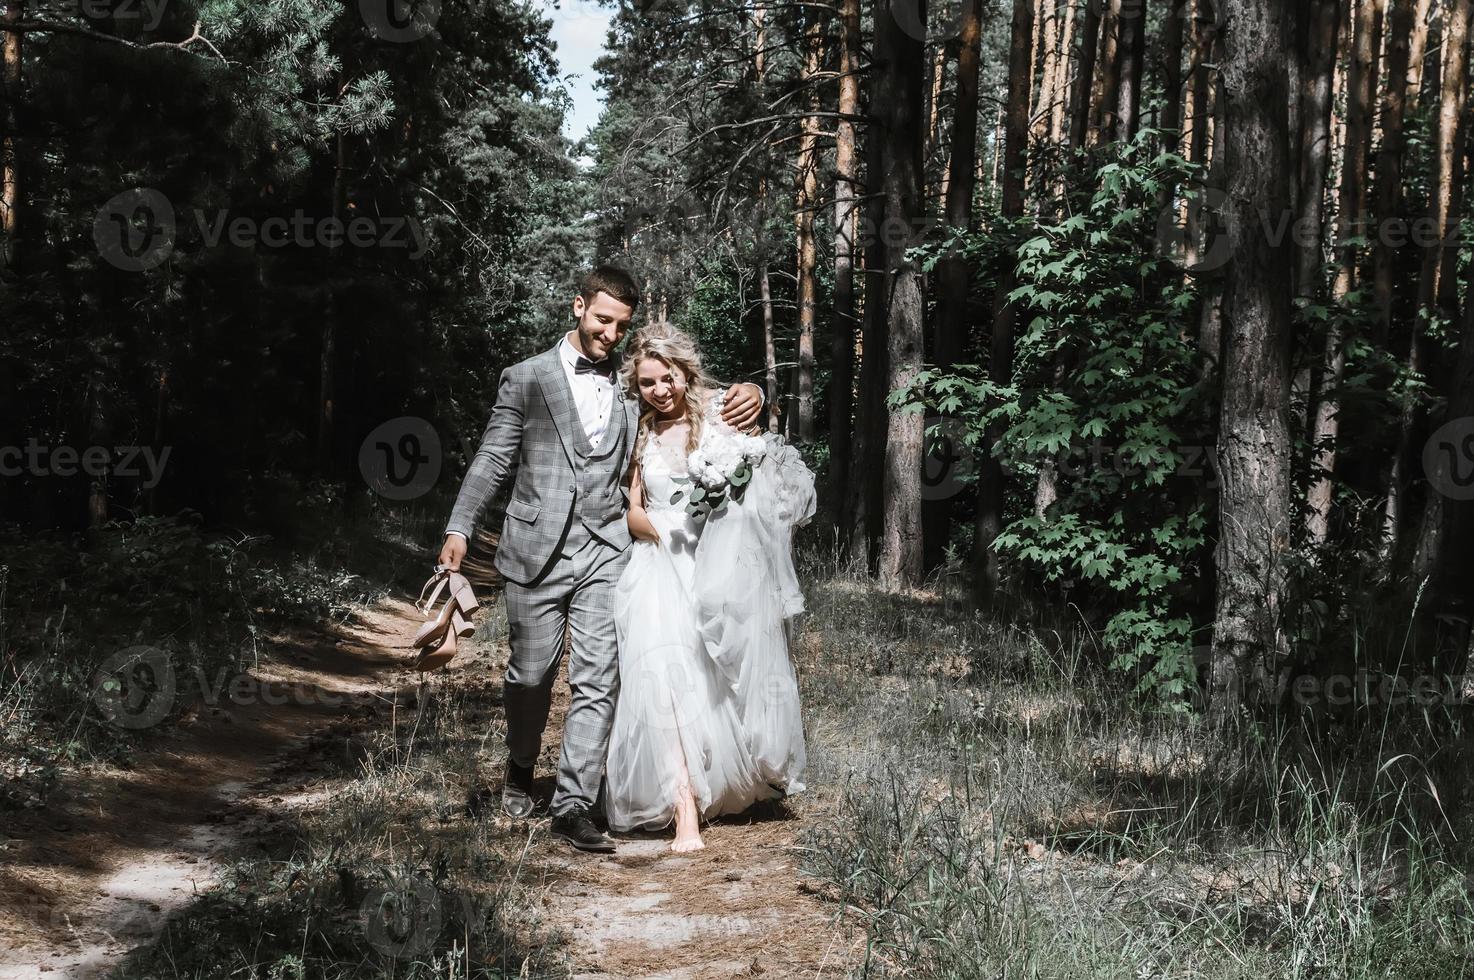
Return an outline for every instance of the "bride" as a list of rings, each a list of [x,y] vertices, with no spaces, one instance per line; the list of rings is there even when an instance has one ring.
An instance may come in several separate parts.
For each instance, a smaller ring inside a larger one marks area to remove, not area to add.
[[[688,474],[689,457],[698,450],[716,454],[737,435],[720,420],[720,392],[706,379],[692,338],[665,323],[638,331],[624,357],[623,382],[641,402],[639,433],[630,474],[629,528],[636,541],[614,598],[621,682],[607,758],[605,809],[612,830],[662,829],[675,820],[674,852],[702,849],[699,820],[742,810],[755,802],[801,791],[805,752],[795,675],[788,654],[786,621],[804,606],[791,559],[790,530],[813,516],[814,478],[795,451],[776,436],[741,440],[750,450],[761,445],[762,457],[751,467],[751,480],[712,513],[692,515],[687,508],[696,486]]]

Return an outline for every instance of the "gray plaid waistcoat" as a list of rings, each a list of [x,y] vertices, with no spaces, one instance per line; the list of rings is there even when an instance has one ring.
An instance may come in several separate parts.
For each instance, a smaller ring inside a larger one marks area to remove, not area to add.
[[[478,450],[465,477],[446,529],[471,537],[486,508],[512,474],[516,474],[494,565],[508,579],[527,585],[540,578],[562,552],[571,554],[591,536],[620,551],[631,542],[625,519],[628,491],[622,484],[632,453],[636,424],[635,404],[617,391],[610,421],[597,450],[589,445],[556,347],[504,370],[497,397]]]

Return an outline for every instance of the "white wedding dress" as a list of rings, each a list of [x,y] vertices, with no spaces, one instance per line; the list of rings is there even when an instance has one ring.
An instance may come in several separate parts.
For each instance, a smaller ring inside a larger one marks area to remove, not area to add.
[[[686,515],[684,499],[672,502],[673,494],[688,489],[683,429],[669,445],[651,435],[640,457],[646,511],[661,541],[637,541],[616,589],[615,617],[619,650],[620,686],[607,757],[605,807],[610,826],[617,831],[664,828],[674,820],[675,795],[684,761],[698,810],[704,818],[738,812],[758,801],[801,791],[805,751],[796,679],[788,653],[787,620],[803,608],[790,553],[792,526],[806,522],[814,511],[813,476],[794,450],[775,436],[766,437],[768,454],[757,467],[743,499],[700,521]],[[721,426],[714,403],[705,431]]]

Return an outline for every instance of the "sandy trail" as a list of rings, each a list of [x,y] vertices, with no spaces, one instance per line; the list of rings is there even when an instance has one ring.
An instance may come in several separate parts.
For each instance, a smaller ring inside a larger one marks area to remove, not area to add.
[[[222,862],[285,808],[309,803],[322,782],[308,749],[314,738],[387,722],[393,710],[402,724],[417,705],[418,675],[405,668],[407,653],[400,646],[421,619],[408,601],[391,601],[364,612],[358,624],[332,632],[290,635],[274,646],[262,675],[334,694],[331,704],[231,705],[203,711],[168,748],[131,772],[103,771],[69,779],[44,809],[17,816],[0,838],[0,980],[95,978],[159,935],[168,917],[214,883]],[[835,931],[829,908],[800,888],[794,844],[802,826],[802,809],[779,804],[705,828],[706,850],[685,856],[668,852],[669,835],[624,836],[615,855],[584,855],[549,837],[546,809],[568,695],[566,682],[559,683],[535,783],[543,806],[533,820],[529,860],[541,869],[543,911],[553,928],[566,937],[574,975],[587,978],[841,977],[854,945]],[[485,686],[489,673],[499,681],[507,650],[504,639],[479,654],[460,658],[437,677],[434,687]],[[486,817],[498,831],[525,840],[529,827],[495,813]],[[476,582],[486,613],[500,614],[493,581]],[[484,785],[499,786],[500,771],[480,774]]]
[[[320,733],[363,724],[414,698],[417,676],[404,670],[405,652],[392,648],[415,613],[409,602],[390,602],[364,612],[355,625],[330,631],[295,631],[274,639],[270,656],[248,675],[267,696],[224,697],[184,709],[180,725],[130,771],[97,765],[65,778],[44,808],[7,814],[0,836],[0,980],[45,976],[50,980],[86,980],[103,976],[131,950],[158,937],[169,917],[214,883],[223,858],[240,846],[249,828],[266,824],[316,778],[310,771],[281,767],[284,760],[305,758],[298,749]]]

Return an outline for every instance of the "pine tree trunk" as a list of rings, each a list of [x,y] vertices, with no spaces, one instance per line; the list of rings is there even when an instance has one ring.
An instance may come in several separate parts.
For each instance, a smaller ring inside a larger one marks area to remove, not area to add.
[[[337,293],[340,285],[341,243],[333,245],[329,255],[326,310],[321,327],[319,377],[319,411],[316,448],[319,473],[331,474],[334,467],[334,449],[336,406],[337,327],[342,314]],[[336,138],[335,168],[332,189],[332,212],[337,226],[341,227],[346,213],[348,160],[347,139],[345,134],[339,133]]]
[[[1468,83],[1468,46],[1471,0],[1446,0],[1444,7],[1441,66],[1442,72],[1439,107],[1433,150],[1435,171],[1430,212],[1439,244],[1425,251],[1419,298],[1421,307],[1443,306],[1450,292],[1440,286],[1446,251],[1455,257],[1458,249],[1447,247],[1449,232],[1457,216],[1454,208],[1460,141]]]
[[[1042,17],[1039,28],[1041,50],[1040,55],[1040,67],[1041,79],[1037,104],[1031,114],[1035,139],[1049,139],[1054,111],[1063,91],[1061,80],[1062,53],[1061,48],[1062,25],[1056,0],[1040,0],[1037,16]]]
[[[1123,10],[1119,55],[1118,83],[1114,135],[1117,141],[1127,142],[1133,139],[1138,129],[1143,79],[1147,6],[1147,0],[1133,0],[1128,17]]]
[[[1194,0],[1193,37],[1193,61],[1190,80],[1191,134],[1187,144],[1187,159],[1206,167],[1209,132],[1214,122],[1209,107],[1212,91],[1212,70],[1213,50],[1217,32],[1212,0]]]
[[[1224,134],[1225,101],[1221,69],[1210,69],[1201,83],[1205,93],[1204,124],[1194,140],[1201,145],[1193,152],[1201,154],[1200,162],[1206,169],[1206,186],[1220,194],[1227,194],[1226,158]],[[1204,384],[1214,386],[1223,361],[1223,306],[1226,270],[1220,267],[1208,270],[1198,276],[1200,297],[1197,334],[1198,349],[1202,354]],[[1198,46],[1204,52],[1203,65],[1222,65],[1222,40],[1214,21],[1208,21],[1209,28],[1199,40]],[[1188,268],[1195,268],[1201,260],[1195,235],[1188,243]],[[1223,232],[1214,222],[1206,231],[1204,243],[1211,250]],[[1208,6],[1209,17],[1216,15],[1213,8]]]
[[[1366,166],[1371,143],[1378,51],[1377,45],[1382,0],[1361,0],[1354,14],[1353,47],[1348,81],[1346,146],[1339,192],[1338,217],[1338,239],[1339,267],[1332,291],[1337,301],[1342,303],[1357,284],[1359,249],[1355,240],[1366,232]],[[1338,317],[1326,329],[1324,359],[1314,417],[1311,484],[1307,504],[1307,533],[1312,546],[1324,545],[1328,535],[1339,427],[1339,389],[1345,373],[1345,338]]]
[[[1433,0],[1417,0],[1409,43],[1409,68],[1407,101],[1413,104],[1420,103],[1422,84],[1426,69],[1426,61],[1428,54],[1428,28],[1433,4]]]
[[[1228,267],[1224,313],[1226,348],[1218,454],[1221,476],[1216,609],[1210,682],[1211,712],[1220,720],[1232,716],[1243,704],[1269,699],[1289,651],[1281,615],[1291,534],[1290,414],[1291,258],[1287,240],[1274,241],[1262,233],[1259,214],[1289,214],[1288,182],[1289,146],[1286,65],[1291,27],[1290,8],[1278,0],[1224,0],[1225,169],[1231,217],[1227,227],[1233,260]]]
[[[1418,608],[1420,633],[1435,643],[1435,664],[1441,673],[1462,676],[1470,642],[1471,623],[1474,619],[1474,592],[1469,588],[1474,579],[1474,498],[1471,494],[1470,439],[1474,437],[1474,264],[1466,274],[1466,299],[1453,368],[1442,390],[1446,399],[1428,450],[1435,468],[1429,475],[1429,484],[1416,551],[1411,570],[1414,585],[1427,581],[1425,600]]]
[[[1099,142],[1109,141],[1115,133],[1120,83],[1121,60],[1125,31],[1123,24],[1123,0],[1110,0],[1110,8],[1104,25],[1105,37],[1100,59],[1100,81],[1094,116],[1094,128]]]
[[[885,401],[887,374],[887,342],[890,251],[884,229],[886,201],[880,190],[885,170],[882,155],[883,132],[881,110],[876,101],[878,79],[872,74],[867,137],[865,141],[864,224],[866,239],[864,254],[864,305],[862,319],[862,354],[856,416],[854,455],[849,483],[849,516],[845,524],[854,530],[849,553],[863,557],[867,567],[873,565],[875,546],[880,537],[883,476],[886,460],[887,416]]]
[[[1460,227],[1464,211],[1465,182],[1467,177],[1465,162],[1468,149],[1469,43],[1471,16],[1469,3],[1464,0],[1461,12],[1455,7],[1449,14],[1450,31],[1457,36],[1456,81],[1453,91],[1458,93],[1453,125],[1453,156],[1446,190],[1448,198],[1446,210],[1448,230],[1441,256],[1441,268],[1437,279],[1436,301],[1439,309],[1451,318],[1456,317],[1459,309],[1459,279],[1458,272]]]
[[[1381,111],[1382,140],[1376,159],[1375,217],[1381,228],[1402,212],[1402,170],[1405,147],[1404,129],[1408,97],[1416,94],[1419,84],[1412,81],[1412,37],[1417,33],[1418,13],[1412,0],[1393,0],[1388,39],[1388,75]],[[1388,467],[1386,500],[1384,504],[1381,555],[1384,565],[1390,562],[1398,549],[1404,517],[1404,484],[1408,467],[1406,456],[1408,449],[1401,438]],[[1397,251],[1385,235],[1379,235],[1374,244],[1374,304],[1378,343],[1384,346],[1390,331]],[[1401,416],[1410,423],[1411,417],[1405,405]]]
[[[923,142],[921,106],[926,44],[902,30],[894,16],[887,16],[893,4],[908,0],[890,0],[877,11],[875,34],[878,106],[881,114],[882,190],[885,203],[885,227],[904,231],[906,241],[895,248],[889,267],[888,339],[886,391],[894,391],[912,384],[923,363],[923,281],[919,262],[907,253],[925,237],[922,219],[925,213],[921,153]],[[888,588],[915,587],[922,582],[921,476],[925,422],[920,414],[889,410],[885,452],[883,518],[879,560],[879,579]]]
[[[1297,241],[1296,296],[1308,299],[1318,296],[1324,255],[1323,244],[1326,182],[1330,160],[1330,132],[1331,94],[1336,57],[1336,44],[1339,22],[1339,0],[1312,0],[1304,68],[1301,73],[1300,116],[1302,126],[1297,213],[1297,226],[1306,232],[1303,240]]]
[[[839,0],[839,97],[836,129],[834,313],[831,343],[832,374],[829,392],[829,415],[830,469],[835,523],[841,530],[841,540],[848,541],[852,529],[844,526],[845,497],[842,489],[851,464],[853,392],[857,330],[854,280],[857,167],[855,117],[859,111],[859,79],[860,13],[859,0]]]
[[[982,0],[964,0],[960,32],[954,113],[945,208],[946,226],[953,231],[972,231],[977,147]],[[936,302],[934,318],[934,363],[941,368],[951,367],[962,355],[968,340],[967,302],[972,275],[971,266],[958,250],[942,256],[936,268]],[[925,565],[929,569],[940,565],[950,533],[951,499],[928,500],[924,508]]]
[[[1001,209],[1005,220],[1021,217],[1024,210],[1024,186],[1029,128],[1029,91],[1026,85],[1033,12],[1030,0],[1014,0],[1012,20]],[[996,596],[1001,574],[994,543],[1002,528],[1004,497],[1004,473],[993,447],[1002,434],[998,427],[993,425],[986,434],[986,444],[979,454],[979,493],[972,559],[975,599],[980,606],[991,606]],[[995,384],[1008,384],[1012,379],[1015,311],[1007,299],[1015,284],[1015,263],[1006,259],[994,296],[990,375]]]
[[[765,393],[768,412],[768,431],[778,433],[780,416],[779,407],[778,376],[776,353],[774,313],[770,281],[770,271],[766,263],[760,270],[758,276],[762,317],[765,371]]]
[[[1080,63],[1071,94],[1069,144],[1071,150],[1084,146],[1090,125],[1091,113],[1091,99],[1096,71],[1097,55],[1101,41],[1101,20],[1102,0],[1085,0],[1085,18],[1081,26]]]
[[[1161,120],[1161,128],[1169,132],[1165,137],[1167,147],[1179,151],[1184,144],[1181,138],[1183,107],[1183,69],[1182,58],[1184,45],[1185,23],[1188,0],[1169,0],[1162,40],[1163,82],[1165,89],[1165,99]]]
[[[22,190],[19,155],[19,108],[22,98],[22,31],[5,31],[0,37],[0,99],[3,103],[3,110],[0,114],[0,271],[13,268],[19,263],[20,251]],[[9,24],[21,21],[22,3],[18,0],[8,0],[4,5],[3,22]]]
[[[1373,215],[1380,227],[1399,216],[1401,208],[1402,169],[1405,144],[1404,131],[1410,62],[1410,41],[1415,15],[1414,0],[1391,0],[1387,55],[1387,76],[1380,116],[1381,139],[1375,159],[1375,189]],[[1396,250],[1389,243],[1389,235],[1374,235],[1373,291],[1379,338],[1384,344],[1390,322]]]
[[[798,328],[796,379],[796,406],[792,426],[799,444],[811,443],[814,436],[814,340],[817,310],[817,274],[818,258],[815,231],[815,215],[819,205],[818,180],[821,95],[818,78],[823,62],[825,21],[811,13],[811,20],[806,32],[805,59],[801,81],[809,86],[808,112],[803,118],[798,164],[796,227]]]
[[[948,193],[945,204],[945,221],[949,229],[971,231],[977,146],[982,0],[964,0],[961,26],[949,173]],[[934,361],[940,366],[947,367],[957,362],[965,347],[967,339],[966,305],[971,276],[968,264],[961,254],[954,252],[943,257],[937,267]]]
[[[1054,99],[1051,104],[1051,114],[1048,139],[1056,146],[1063,144],[1067,137],[1066,127],[1070,108],[1072,104],[1072,93],[1070,85],[1070,69],[1074,59],[1074,49],[1076,44],[1077,0],[1068,0],[1062,31]],[[1088,5],[1092,0],[1084,0]]]

